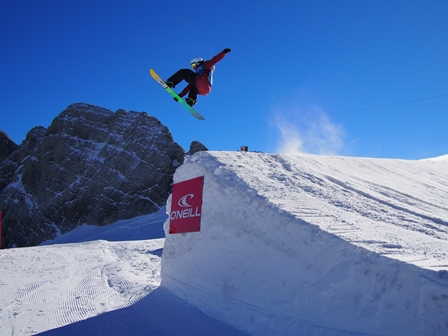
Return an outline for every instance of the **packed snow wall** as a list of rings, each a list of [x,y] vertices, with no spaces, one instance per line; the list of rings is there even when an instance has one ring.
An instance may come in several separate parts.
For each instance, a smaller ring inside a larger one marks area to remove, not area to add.
[[[392,253],[399,254],[400,247],[406,250],[405,232],[391,226],[389,232],[380,226],[386,221],[401,217],[405,222],[418,213],[416,209],[409,210],[407,215],[401,214],[404,210],[390,200],[391,210],[374,212],[375,203],[385,207],[384,190],[379,190],[377,195],[356,178],[342,189],[338,174],[319,173],[325,164],[318,159],[304,157],[297,160],[281,156],[252,153],[201,152],[189,157],[176,172],[174,178],[175,183],[204,176],[203,200],[200,232],[175,234],[168,234],[169,220],[165,223],[166,238],[162,260],[162,286],[196,306],[207,314],[255,335],[446,335],[448,331],[448,275],[443,262],[433,269],[419,266],[399,259],[419,259],[419,255],[401,255],[397,260]],[[360,190],[343,204],[337,197],[345,197],[355,186]],[[368,162],[360,160],[355,166],[365,166],[360,176],[369,172]],[[442,228],[446,225],[445,210],[436,219]],[[352,232],[347,235],[349,222],[366,224],[351,228]],[[347,173],[343,161],[331,163]],[[387,236],[403,236],[401,241],[388,240]],[[383,161],[375,166],[384,174]],[[419,244],[425,245],[425,238],[418,237]],[[376,175],[372,172],[366,180],[375,179]],[[371,184],[378,188],[380,177]],[[376,250],[380,241],[384,252]],[[170,214],[171,197],[166,206]],[[427,212],[421,216],[430,220]],[[416,204],[418,197],[410,196]],[[298,172],[301,163],[305,168]],[[400,174],[406,177],[401,166]],[[359,208],[369,209],[360,213]],[[327,223],[336,224],[337,229]],[[394,178],[386,175],[385,180]]]

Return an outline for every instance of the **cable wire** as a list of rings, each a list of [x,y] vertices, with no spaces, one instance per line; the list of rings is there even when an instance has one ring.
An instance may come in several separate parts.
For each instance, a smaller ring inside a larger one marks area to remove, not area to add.
[[[372,106],[348,110],[339,111],[337,112],[327,113],[328,115],[332,115],[360,111],[379,108],[397,105],[416,102],[421,101],[435,99],[439,98],[448,97],[448,94],[441,95],[433,96],[403,101]],[[211,132],[243,128],[259,126],[268,124],[268,122],[264,122],[262,123],[250,124],[233,126],[215,129],[203,130],[198,131],[194,131],[175,133],[175,135],[187,134],[192,133],[200,133]]]

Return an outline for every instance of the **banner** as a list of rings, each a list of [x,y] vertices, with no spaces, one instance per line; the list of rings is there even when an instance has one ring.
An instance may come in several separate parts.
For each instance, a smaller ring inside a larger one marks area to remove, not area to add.
[[[177,233],[196,232],[200,231],[201,219],[202,203],[204,176],[174,184],[172,192],[172,200],[170,218],[170,226],[169,233],[172,234]]]

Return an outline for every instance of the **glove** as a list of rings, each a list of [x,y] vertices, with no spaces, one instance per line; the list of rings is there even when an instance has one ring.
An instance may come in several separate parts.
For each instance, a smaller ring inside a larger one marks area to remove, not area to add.
[[[226,48],[222,51],[225,53],[231,52],[231,49],[230,48]]]
[[[178,101],[178,99],[174,97],[173,98],[177,103]]]

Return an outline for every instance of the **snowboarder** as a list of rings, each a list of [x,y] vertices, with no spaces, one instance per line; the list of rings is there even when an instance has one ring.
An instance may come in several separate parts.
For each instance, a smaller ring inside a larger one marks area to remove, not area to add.
[[[188,93],[188,97],[186,100],[187,104],[191,106],[195,105],[197,101],[197,94],[204,95],[204,96],[210,93],[213,80],[212,76],[215,69],[215,64],[224,58],[225,55],[232,50],[227,48],[209,60],[204,61],[201,57],[194,58],[189,62],[193,70],[187,69],[181,69],[167,79],[166,84],[171,88],[176,88],[174,87],[184,79],[188,84],[179,94],[180,98],[184,96]]]

